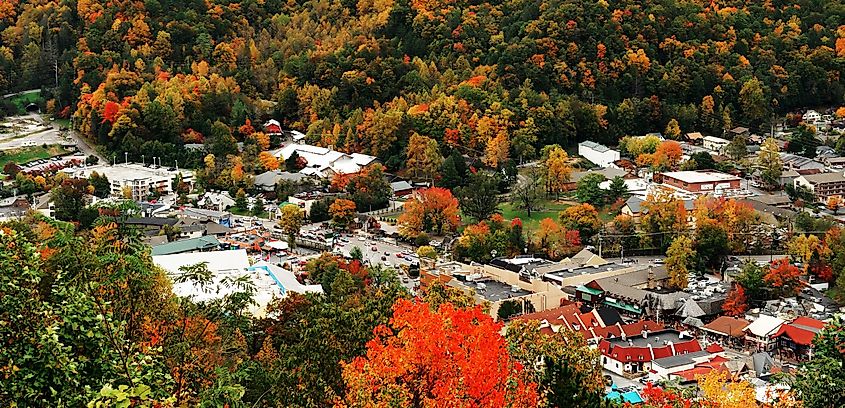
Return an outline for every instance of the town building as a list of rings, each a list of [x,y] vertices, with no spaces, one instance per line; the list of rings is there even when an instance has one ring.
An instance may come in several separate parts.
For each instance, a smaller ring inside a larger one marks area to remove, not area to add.
[[[311,176],[300,173],[295,173],[279,170],[271,170],[263,173],[259,174],[254,177],[254,183],[255,187],[261,189],[262,191],[269,192],[275,191],[275,187],[279,182],[284,181],[295,183],[302,183],[313,179]]]
[[[736,127],[728,131],[728,136],[732,137],[731,138],[739,136],[749,137],[750,135],[750,129],[745,127]]]
[[[812,169],[824,170],[825,165],[820,162],[810,158],[790,153],[785,153],[781,152],[780,156],[783,163],[783,168],[787,170],[796,170],[796,171]]]
[[[699,352],[704,350],[696,339],[686,333],[669,329],[652,332],[645,330],[639,335],[622,337],[602,340],[598,347],[601,353],[602,367],[618,375],[636,375],[642,373],[648,373],[653,367],[652,362],[663,358]]]
[[[756,351],[763,351],[770,352],[775,348],[776,344],[775,334],[786,321],[776,317],[761,314],[756,319],[743,329],[745,336],[746,343]]]
[[[741,190],[741,178],[729,174],[713,171],[676,171],[674,172],[656,173],[654,178],[657,182],[674,188],[686,193],[697,194],[711,194],[720,196]]]
[[[590,141],[585,141],[578,144],[578,154],[599,167],[612,167],[614,162],[620,159],[620,152],[600,144]]]
[[[329,178],[336,174],[353,174],[358,172],[363,168],[377,161],[377,157],[358,153],[354,153],[348,154],[328,148],[299,143],[290,143],[285,146],[273,154],[283,160],[287,160],[295,153],[300,157],[304,159],[306,163],[306,167],[299,172],[308,175],[313,175],[322,178]]]
[[[174,181],[181,175],[182,181],[190,186],[193,182],[193,172],[188,170],[172,169],[155,166],[147,166],[135,163],[124,163],[112,165],[96,165],[79,168],[69,167],[60,170],[75,178],[89,178],[93,172],[106,176],[110,183],[110,194],[115,197],[124,197],[124,189],[129,189],[133,200],[140,201],[152,193],[163,195],[172,194]]]
[[[685,134],[687,141],[692,144],[699,144],[703,142],[704,136],[699,132],[690,132]]]
[[[840,172],[822,173],[797,177],[794,181],[794,187],[797,188],[801,186],[805,187],[812,191],[818,201],[824,202],[830,197],[834,196],[841,197],[845,194],[845,173]]]
[[[155,256],[208,251],[219,249],[220,243],[215,236],[201,236],[196,238],[192,238],[165,243],[158,245],[152,246],[151,255]]]
[[[703,139],[702,146],[706,149],[716,153],[722,152],[725,147],[731,142],[725,139],[713,136],[705,136]]]
[[[173,291],[177,296],[189,298],[196,302],[209,301],[231,295],[240,290],[237,286],[230,283],[237,279],[247,278],[253,283],[255,290],[253,297],[254,304],[248,310],[258,316],[262,316],[266,311],[267,306],[274,298],[285,297],[289,292],[306,293],[322,293],[322,287],[318,285],[305,285],[300,283],[290,271],[262,261],[252,263],[245,249],[182,253],[152,256],[153,262],[165,271],[173,283]],[[205,284],[187,279],[180,279],[185,273],[182,268],[204,263],[211,274],[210,282]]]
[[[20,196],[13,196],[0,200],[0,222],[3,222],[20,218],[24,216],[30,210],[31,206],[26,197]]]
[[[777,341],[778,352],[783,357],[796,360],[808,360],[812,358],[813,348],[813,341],[818,333],[824,328],[825,323],[819,320],[808,317],[802,316],[788,323],[783,324],[773,336]]]
[[[701,329],[707,341],[719,344],[723,346],[728,346],[741,347],[745,334],[744,330],[750,323],[745,319],[727,316],[721,316],[701,327]]]
[[[278,136],[282,134],[282,128],[280,122],[274,119],[270,119],[269,121],[264,124],[264,132],[269,135],[273,135]]]
[[[814,124],[817,122],[821,121],[822,117],[822,115],[818,112],[814,110],[809,110],[803,114],[802,117],[802,121],[809,124]]]

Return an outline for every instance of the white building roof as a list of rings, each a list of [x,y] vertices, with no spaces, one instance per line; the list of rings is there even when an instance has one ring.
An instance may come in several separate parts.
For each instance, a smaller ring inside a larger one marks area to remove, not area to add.
[[[276,156],[286,160],[295,152],[301,157],[305,159],[307,164],[307,168],[314,168],[319,169],[320,173],[324,173],[324,170],[330,168],[334,173],[346,174],[357,173],[363,167],[375,161],[377,157],[356,153],[348,154],[334,150],[322,147],[299,143],[290,143],[274,153]],[[322,177],[326,174],[320,174]]]
[[[259,261],[249,268],[251,270],[262,270],[271,274],[271,279],[275,276],[275,283],[277,283],[280,288],[282,297],[289,292],[293,292],[302,294],[309,293],[323,293],[322,285],[305,285],[300,283],[291,271],[282,268],[270,263],[263,261]]]
[[[725,139],[713,136],[706,136],[702,139],[705,141],[721,144],[726,144],[730,143],[730,141]]]
[[[728,174],[712,171],[676,171],[674,172],[664,172],[663,175],[669,177],[688,183],[724,182],[727,181],[738,180],[738,177]]]
[[[228,294],[235,292],[235,288],[226,288],[222,281],[226,278],[236,278],[246,274],[246,269],[250,265],[245,249],[235,250],[185,253],[153,256],[153,262],[166,271],[169,276],[173,279],[183,274],[180,268],[206,262],[208,269],[213,273],[212,284],[205,288],[192,282],[173,283],[173,291],[177,296],[190,297],[196,301],[206,301],[222,297]]]
[[[785,322],[784,320],[768,315],[760,315],[759,317],[746,327],[743,330],[759,337],[766,337],[772,334],[780,328]]]
[[[290,132],[294,141],[298,141],[302,140],[306,138],[306,135],[303,133],[299,131],[295,130],[291,130]]]

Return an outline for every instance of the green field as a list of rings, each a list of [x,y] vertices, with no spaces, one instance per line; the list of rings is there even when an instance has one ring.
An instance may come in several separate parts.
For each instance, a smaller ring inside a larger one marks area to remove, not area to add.
[[[69,153],[70,152],[58,145],[50,145],[45,148],[41,146],[25,147],[7,150],[0,152],[0,163],[4,164],[11,161],[17,164],[23,164],[35,160],[44,159]]]
[[[558,203],[550,200],[542,201],[538,206],[539,211],[532,211],[529,218],[526,211],[516,209],[509,203],[503,203],[498,206],[504,218],[509,220],[515,218],[520,218],[523,223],[523,227],[525,231],[532,231],[538,229],[540,220],[547,218],[558,220],[558,213],[571,205]]]

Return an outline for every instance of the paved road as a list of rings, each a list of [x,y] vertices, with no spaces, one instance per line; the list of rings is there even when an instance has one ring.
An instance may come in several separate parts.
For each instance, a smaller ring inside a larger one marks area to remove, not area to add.
[[[111,162],[105,158],[98,153],[88,142],[85,138],[81,137],[75,130],[69,130],[68,135],[75,141],[78,148],[80,152],[86,156],[94,155],[100,159],[100,163],[105,164]]]

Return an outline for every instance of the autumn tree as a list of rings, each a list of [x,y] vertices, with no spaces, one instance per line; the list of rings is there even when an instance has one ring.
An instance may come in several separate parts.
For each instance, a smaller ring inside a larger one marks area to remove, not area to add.
[[[755,388],[749,381],[732,381],[727,374],[719,370],[711,370],[706,374],[697,376],[698,386],[701,391],[703,399],[714,406],[722,408],[758,408]]]
[[[333,224],[337,225],[339,228],[344,229],[348,228],[354,220],[356,213],[356,206],[354,202],[348,199],[338,198],[330,205],[328,211],[331,217]]]
[[[747,147],[747,141],[744,135],[736,135],[731,141],[725,148],[725,152],[731,159],[735,160],[739,160],[743,158],[748,154]]]
[[[575,253],[581,244],[580,233],[576,230],[570,230],[550,218],[546,218],[540,221],[538,231],[531,237],[531,243],[535,252],[545,252],[549,259],[558,260],[564,257]]]
[[[405,212],[399,217],[400,233],[407,237],[414,237],[423,232],[430,232],[438,235],[454,231],[460,223],[458,212],[458,201],[448,189],[434,187],[418,191],[413,198],[405,203]]]
[[[677,119],[672,118],[668,123],[664,132],[665,136],[671,139],[675,140],[679,140],[681,135],[681,130]]]
[[[722,306],[722,311],[729,316],[742,316],[748,308],[747,299],[745,293],[745,289],[739,284],[733,286]]]
[[[845,363],[845,352],[843,352],[842,344],[845,339],[845,326],[841,317],[836,316],[813,339],[813,356],[811,360],[805,363],[797,373],[794,386],[804,407],[811,408],[826,408],[843,406],[845,402]]]
[[[543,150],[543,159],[541,163],[543,168],[548,192],[558,194],[563,191],[565,186],[570,180],[572,168],[569,162],[569,158],[565,150],[558,145],[546,146]]]
[[[838,214],[838,210],[842,207],[843,201],[841,197],[837,196],[831,196],[827,199],[826,204],[826,206],[829,210],[834,212],[834,214]]]
[[[745,118],[752,123],[757,123],[766,117],[769,104],[762,82],[755,77],[750,79],[743,84],[739,93],[739,101]]]
[[[583,241],[588,241],[602,229],[602,223],[599,217],[598,211],[590,204],[585,203],[579,205],[571,206],[560,212],[559,217],[562,225],[571,230],[576,230]]]
[[[522,366],[509,356],[506,343],[499,333],[502,325],[494,322],[477,307],[470,309],[457,309],[450,304],[441,305],[435,312],[426,303],[401,300],[394,307],[395,312],[390,324],[378,327],[374,332],[376,337],[368,344],[366,355],[355,359],[344,368],[344,375],[348,388],[343,407],[406,406],[432,407],[446,405],[464,406],[467,401],[475,401],[473,405],[483,407],[536,407],[538,402],[537,385],[530,381]]]
[[[287,204],[280,209],[279,226],[288,238],[288,242],[292,245],[294,242],[296,235],[299,234],[301,228],[304,220],[304,212],[297,205]]]
[[[437,141],[431,138],[414,133],[410,137],[406,151],[407,158],[405,165],[412,174],[414,178],[432,180],[443,163],[443,158],[440,153]]]
[[[762,144],[757,157],[757,163],[761,170],[760,176],[762,180],[768,188],[772,189],[780,186],[780,179],[783,167],[783,163],[779,153],[779,148],[776,140],[772,138],[767,138]]]
[[[802,285],[800,280],[801,270],[795,266],[791,264],[788,258],[782,258],[772,262],[763,278],[764,282],[776,291],[783,296],[792,296],[798,293]]]
[[[688,285],[688,277],[696,255],[694,248],[692,239],[683,235],[674,239],[674,240],[667,250],[666,267],[669,277],[668,286],[675,289],[680,290],[685,289]]]

